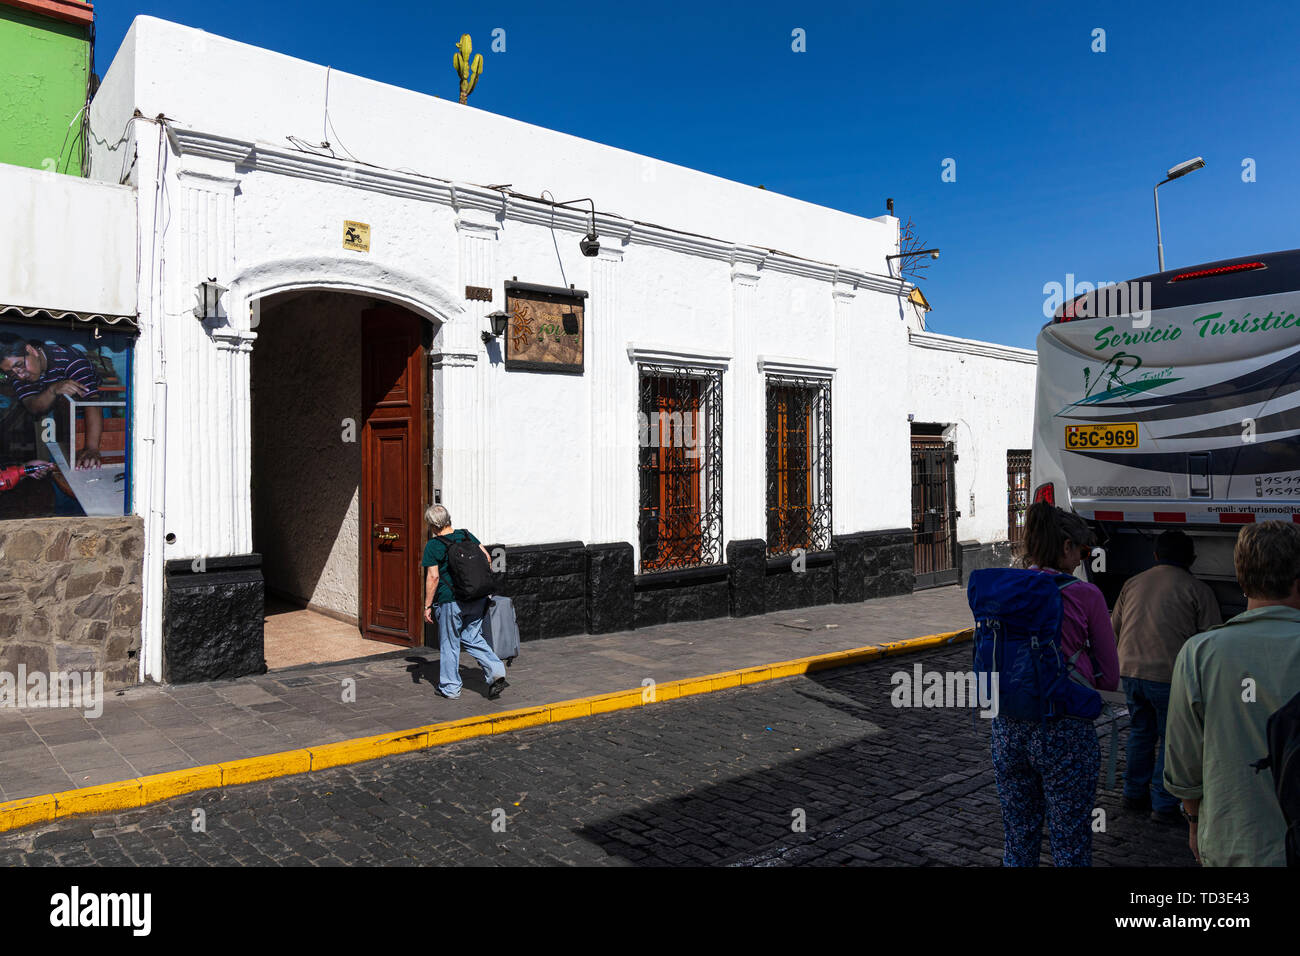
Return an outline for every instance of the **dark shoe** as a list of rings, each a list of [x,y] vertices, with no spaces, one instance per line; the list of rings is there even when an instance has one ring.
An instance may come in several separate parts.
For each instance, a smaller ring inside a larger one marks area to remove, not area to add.
[[[1173,825],[1181,825],[1185,822],[1181,814],[1176,810],[1166,810],[1164,811],[1156,810],[1151,812],[1151,819],[1155,822]]]
[[[498,698],[503,690],[509,685],[503,676],[494,680],[488,689],[488,699],[493,700]]]
[[[1147,811],[1151,809],[1151,805],[1149,796],[1145,796],[1138,798],[1134,797],[1124,796],[1122,799],[1122,804],[1125,809],[1135,811]]]

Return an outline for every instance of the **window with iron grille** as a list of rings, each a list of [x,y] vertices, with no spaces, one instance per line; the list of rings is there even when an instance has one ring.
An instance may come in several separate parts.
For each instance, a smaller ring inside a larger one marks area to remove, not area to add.
[[[682,366],[641,364],[639,388],[639,523],[640,569],[642,573],[717,564],[722,562],[722,403],[720,370]]]
[[[767,461],[767,547],[770,555],[788,554],[798,548],[807,551],[827,550],[831,545],[831,417],[830,384],[828,380],[779,377],[769,377],[767,383],[766,443]]]
[[[1031,454],[1030,450],[1007,450],[1008,499],[1008,540],[1014,544],[1023,541],[1026,511],[1029,504],[1029,493]]]

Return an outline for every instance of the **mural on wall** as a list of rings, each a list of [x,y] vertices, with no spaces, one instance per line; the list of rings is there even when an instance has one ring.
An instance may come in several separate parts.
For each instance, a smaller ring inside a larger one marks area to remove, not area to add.
[[[556,287],[536,286],[519,283],[506,283],[506,310],[509,315],[505,349],[505,364],[508,369],[542,370],[581,373],[583,369],[583,337],[585,291]]]
[[[129,513],[129,401],[132,336],[124,333],[0,322],[0,520],[54,516],[121,515]]]

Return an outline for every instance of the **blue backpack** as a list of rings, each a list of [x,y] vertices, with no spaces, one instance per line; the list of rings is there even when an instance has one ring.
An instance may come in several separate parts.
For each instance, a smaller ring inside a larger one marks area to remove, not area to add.
[[[1066,660],[1059,643],[1063,613],[1062,590],[1078,580],[1071,575],[1012,568],[992,568],[972,571],[968,586],[968,600],[975,622],[973,666],[978,681],[997,679],[998,715],[1022,720],[1066,716],[1093,720],[1102,712],[1102,697],[1073,666],[1082,649]]]

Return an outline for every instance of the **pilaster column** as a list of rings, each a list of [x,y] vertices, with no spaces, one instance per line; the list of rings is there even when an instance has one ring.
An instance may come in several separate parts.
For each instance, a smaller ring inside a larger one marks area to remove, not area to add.
[[[486,313],[497,306],[479,301],[466,301],[464,315],[444,325],[439,335],[440,348],[436,345],[435,363],[441,368],[442,397],[441,440],[434,438],[442,450],[442,495],[457,527],[469,527],[484,542],[495,540],[492,502],[497,494],[495,458],[498,448],[493,384],[498,385],[503,365],[492,366],[485,358],[481,332],[488,327]],[[465,208],[458,211],[457,227],[461,293],[466,285],[493,287],[496,283],[496,246],[500,225],[488,210]]]
[[[859,360],[859,352],[855,350],[852,317],[852,307],[857,289],[838,285],[832,288],[834,311],[834,360],[840,371],[833,382],[831,400],[832,434],[832,530],[835,535],[863,530],[861,491],[870,485],[866,478],[867,449],[861,446],[865,431],[861,426],[862,410],[856,396],[870,394],[856,389],[857,377],[865,375],[870,363]]]
[[[628,540],[626,528],[635,526],[636,502],[634,486],[636,463],[636,422],[632,414],[622,414],[629,404],[623,394],[626,377],[619,374],[626,369],[625,346],[620,310],[619,281],[623,251],[604,244],[592,265],[592,287],[585,324],[585,356],[590,398],[590,516],[589,543],[607,543]]]
[[[724,405],[730,405],[726,432],[729,449],[727,466],[724,470],[724,526],[728,540],[766,539],[765,504],[766,470],[763,435],[765,425],[764,384],[757,367],[756,300],[760,271],[757,263],[736,262],[731,269],[733,357],[730,387],[724,390]]]
[[[251,551],[251,447],[249,423],[248,355],[253,337],[246,316],[231,316],[229,295],[219,303],[216,317],[201,321],[194,313],[198,284],[209,279],[228,286],[234,273],[234,224],[237,177],[223,166],[217,169],[183,167],[177,174],[176,218],[165,255],[179,266],[175,275],[168,275],[163,338],[168,393],[166,427],[166,526],[163,530],[177,536],[166,552],[167,559],[223,556]]]

